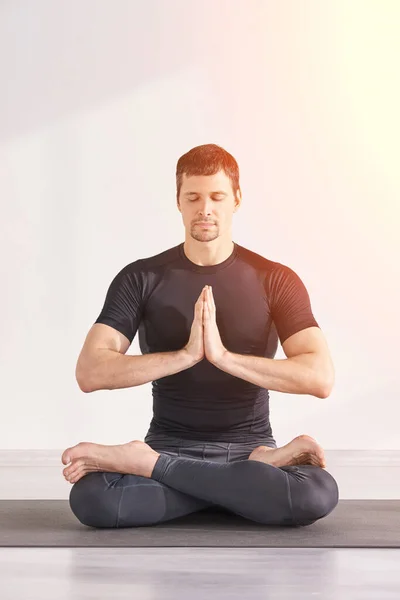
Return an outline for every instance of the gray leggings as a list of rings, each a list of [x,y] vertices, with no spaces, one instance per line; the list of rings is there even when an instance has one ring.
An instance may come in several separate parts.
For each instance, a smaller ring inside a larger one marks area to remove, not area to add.
[[[115,528],[153,525],[205,509],[239,515],[256,522],[268,525],[293,526],[303,526],[311,524],[329,514],[337,506],[339,495],[338,485],[332,475],[325,469],[311,465],[277,467],[247,459],[253,449],[260,445],[277,448],[274,440],[264,438],[254,442],[202,442],[158,434],[147,434],[144,441],[160,454],[150,478],[135,475],[101,471],[87,473],[71,487],[69,499],[71,510],[82,524],[97,528]]]

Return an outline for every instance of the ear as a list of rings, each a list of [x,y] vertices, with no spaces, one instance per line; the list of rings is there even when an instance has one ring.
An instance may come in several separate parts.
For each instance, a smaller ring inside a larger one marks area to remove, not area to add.
[[[242,199],[242,197],[240,189],[238,189],[237,193],[237,197],[235,199],[235,211],[240,207]]]

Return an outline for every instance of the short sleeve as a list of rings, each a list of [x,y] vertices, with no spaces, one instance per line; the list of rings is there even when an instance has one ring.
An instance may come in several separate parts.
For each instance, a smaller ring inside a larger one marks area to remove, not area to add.
[[[304,284],[301,279],[293,270],[286,266],[279,264],[268,277],[266,282],[268,295],[270,299],[270,305],[271,315],[277,331],[281,344],[292,335],[306,328],[313,326],[320,327],[313,314],[308,292]]]
[[[138,268],[135,269],[136,262],[123,268],[113,279],[108,289],[103,307],[95,322],[109,325],[125,335],[129,340],[132,343],[140,323],[142,308],[142,287],[140,283],[140,274]]]

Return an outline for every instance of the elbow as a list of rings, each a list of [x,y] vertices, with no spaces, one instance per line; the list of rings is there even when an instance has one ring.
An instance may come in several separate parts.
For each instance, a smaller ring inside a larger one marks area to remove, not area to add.
[[[94,390],[84,385],[82,385],[78,383],[79,386],[82,392],[86,393],[90,393],[94,391]]]
[[[326,364],[324,368],[319,368],[314,370],[314,390],[313,395],[321,399],[325,399],[329,397],[332,391],[334,385],[335,379],[335,370],[332,361],[331,360],[327,366]]]
[[[325,380],[323,383],[319,382],[317,386],[316,387],[316,393],[314,393],[315,396],[322,399],[325,399],[329,397],[331,393],[333,388],[334,382],[333,378],[329,380]]]
[[[75,376],[76,380],[81,391],[85,393],[89,393],[93,391],[94,391],[94,389],[89,383],[87,375],[83,376],[83,374],[77,370],[76,369]]]
[[[319,388],[318,391],[319,392],[314,394],[314,395],[319,398],[322,399],[328,398],[331,392],[327,389],[329,388],[322,388],[324,389]]]
[[[95,391],[87,385],[87,382],[85,382],[80,379],[78,380],[77,378],[77,382],[79,387],[82,392],[87,393],[88,393]]]

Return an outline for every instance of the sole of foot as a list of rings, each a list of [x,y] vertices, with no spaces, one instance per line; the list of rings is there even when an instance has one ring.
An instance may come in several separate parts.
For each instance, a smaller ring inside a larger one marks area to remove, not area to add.
[[[159,456],[148,444],[139,440],[133,440],[125,444],[111,446],[87,442],[81,442],[74,446],[66,449],[62,455],[62,463],[67,466],[63,471],[64,476],[70,483],[74,483],[88,472],[99,471],[116,472],[124,474],[135,474],[149,477],[151,472],[151,466]]]
[[[317,443],[315,439],[310,436],[304,434],[297,437],[285,446],[276,449],[263,446],[256,447],[249,456],[247,460],[253,460],[266,463],[276,467],[302,465],[308,465],[308,464],[325,468],[326,464],[323,448]]]

